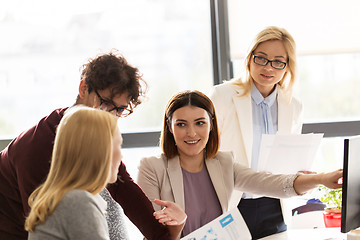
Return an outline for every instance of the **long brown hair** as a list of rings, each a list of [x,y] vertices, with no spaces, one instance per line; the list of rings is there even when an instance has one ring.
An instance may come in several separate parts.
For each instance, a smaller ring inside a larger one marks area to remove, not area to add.
[[[166,107],[165,113],[163,121],[163,129],[161,134],[160,143],[162,150],[164,154],[167,158],[171,158],[177,155],[178,152],[173,135],[170,131],[169,127],[168,122],[171,122],[172,116],[175,111],[180,108],[186,106],[195,106],[206,110],[209,116],[210,120],[211,128],[208,141],[206,145],[206,158],[210,158],[214,157],[217,153],[219,148],[219,134],[217,120],[214,106],[211,100],[204,94],[198,91],[193,91],[187,90],[176,94],[170,99]]]

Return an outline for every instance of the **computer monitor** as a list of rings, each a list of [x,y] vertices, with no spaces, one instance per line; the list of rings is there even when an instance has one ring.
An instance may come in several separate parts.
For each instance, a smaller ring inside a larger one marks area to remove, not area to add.
[[[360,136],[357,136],[344,140],[344,157],[343,176],[342,197],[341,228],[341,232],[345,233],[357,228],[360,227]]]

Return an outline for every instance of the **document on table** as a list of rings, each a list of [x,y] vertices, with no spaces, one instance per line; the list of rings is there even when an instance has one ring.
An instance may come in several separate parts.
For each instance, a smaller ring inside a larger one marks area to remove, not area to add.
[[[184,237],[179,240],[251,240],[251,235],[248,229],[246,224],[237,208],[235,208],[230,211],[223,214],[217,218],[205,225]]]
[[[311,134],[290,134],[286,135],[282,134],[270,135],[263,134],[260,147],[258,166],[258,171],[264,171],[276,174],[293,174],[303,170],[310,170],[321,141],[323,134]]]

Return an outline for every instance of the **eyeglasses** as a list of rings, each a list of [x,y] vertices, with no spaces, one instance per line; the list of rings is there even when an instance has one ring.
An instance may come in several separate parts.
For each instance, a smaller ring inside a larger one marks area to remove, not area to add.
[[[121,118],[126,117],[132,113],[134,111],[131,109],[129,109],[125,107],[118,107],[111,101],[106,100],[101,97],[99,93],[95,90],[95,92],[98,97],[100,101],[99,109],[109,112],[113,112],[115,109],[116,113],[116,116]]]
[[[272,67],[276,69],[281,70],[285,68],[287,64],[288,63],[277,60],[270,60],[264,57],[259,56],[255,56],[253,53],[253,59],[254,63],[261,66],[266,66],[269,62],[271,66]]]

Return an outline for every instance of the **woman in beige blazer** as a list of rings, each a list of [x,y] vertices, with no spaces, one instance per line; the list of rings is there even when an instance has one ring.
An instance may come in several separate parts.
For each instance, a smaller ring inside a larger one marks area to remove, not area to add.
[[[320,184],[333,188],[338,188],[342,186],[337,183],[342,174],[341,170],[326,174],[310,175],[276,175],[255,172],[251,169],[233,161],[233,153],[225,152],[218,152],[219,144],[219,135],[216,116],[213,104],[210,99],[200,92],[196,91],[184,91],[173,96],[166,107],[161,142],[163,152],[161,156],[142,159],[139,168],[138,183],[150,200],[160,199],[174,202],[184,209],[188,217],[182,235],[184,236],[214,219],[229,209],[229,202],[233,189],[275,197],[288,197],[302,194]],[[166,214],[158,214],[157,218],[166,219]],[[154,204],[155,210],[160,210],[159,206]]]
[[[262,134],[272,134],[281,133],[285,134],[296,133],[301,133],[302,125],[302,103],[292,96],[292,88],[296,75],[296,59],[295,42],[291,35],[284,29],[276,27],[267,27],[257,35],[245,60],[246,70],[246,76],[241,79],[235,79],[216,86],[212,90],[210,96],[215,106],[218,117],[221,140],[220,150],[233,151],[235,157],[235,161],[257,170],[258,157]],[[260,238],[275,233],[285,231],[287,227],[283,220],[286,213],[282,214],[282,203],[277,199],[255,196],[236,191],[233,195],[230,206],[238,206],[249,228],[253,238]],[[271,116],[267,117],[262,103],[267,103],[270,109]]]

